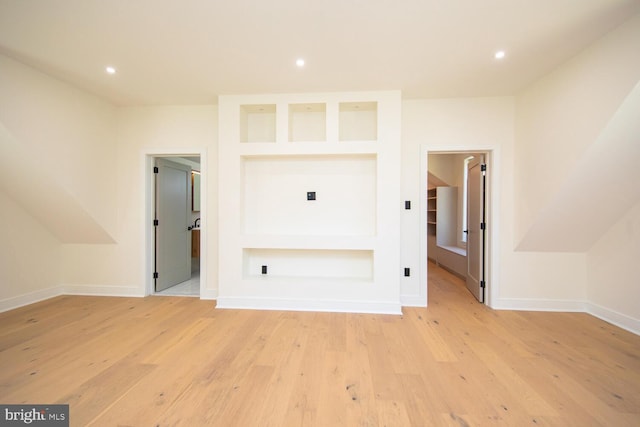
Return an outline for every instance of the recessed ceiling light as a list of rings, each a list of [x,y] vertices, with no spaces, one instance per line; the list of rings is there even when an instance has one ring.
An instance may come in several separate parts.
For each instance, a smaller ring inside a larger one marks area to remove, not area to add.
[[[305,60],[302,58],[300,58],[296,60],[296,66],[300,67],[300,68],[304,67],[305,63]]]
[[[105,69],[105,71],[109,74],[114,74],[116,73],[116,69],[115,68],[111,66],[107,66]]]
[[[499,51],[497,51],[494,55],[495,59],[503,59],[505,56],[505,51],[501,50]]]

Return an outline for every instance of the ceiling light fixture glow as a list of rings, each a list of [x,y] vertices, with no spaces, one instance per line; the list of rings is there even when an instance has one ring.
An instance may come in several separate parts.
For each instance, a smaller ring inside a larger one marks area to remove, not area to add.
[[[502,59],[504,58],[506,54],[505,51],[501,50],[499,51],[497,51],[494,55],[495,59]]]
[[[116,73],[116,69],[115,68],[111,66],[107,66],[105,69],[105,70],[108,74],[112,74],[112,75]]]
[[[296,66],[300,68],[304,67],[305,63],[305,60],[302,58],[300,58],[296,60]]]

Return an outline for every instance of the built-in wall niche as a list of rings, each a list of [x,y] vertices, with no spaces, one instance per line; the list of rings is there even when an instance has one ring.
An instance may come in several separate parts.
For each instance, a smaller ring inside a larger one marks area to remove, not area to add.
[[[262,104],[258,105],[240,105],[240,142],[247,143],[276,142],[276,104]]]
[[[363,281],[373,281],[373,250],[337,250],[315,249],[286,249],[244,248],[243,253],[244,279],[258,278],[271,279],[301,278],[316,279],[337,279]]]
[[[377,156],[373,154],[350,154],[346,155],[304,155],[246,156],[242,158],[243,194],[243,222],[244,232],[249,235],[322,236],[372,236],[376,234],[377,189]],[[315,200],[310,200],[309,193],[314,193]]]
[[[322,103],[312,103],[308,104],[289,104],[289,141],[294,142],[317,142],[326,140],[326,104]]]
[[[339,141],[373,141],[377,140],[378,117],[377,106],[377,102],[344,102],[339,104]]]

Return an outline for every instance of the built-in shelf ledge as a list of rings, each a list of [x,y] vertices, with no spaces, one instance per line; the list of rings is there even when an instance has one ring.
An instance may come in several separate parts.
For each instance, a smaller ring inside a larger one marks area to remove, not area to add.
[[[455,246],[448,246],[438,245],[439,248],[455,253],[459,255],[464,256],[466,257],[467,253],[466,249]]]

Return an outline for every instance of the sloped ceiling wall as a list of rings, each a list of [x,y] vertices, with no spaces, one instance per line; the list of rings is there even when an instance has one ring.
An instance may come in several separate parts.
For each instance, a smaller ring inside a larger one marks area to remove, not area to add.
[[[115,242],[116,216],[116,179],[109,179],[115,171],[116,143],[115,108],[104,101],[45,75],[31,68],[0,55],[0,190],[21,206],[63,243],[111,243]]]
[[[569,252],[582,252],[587,250],[640,199],[640,83],[631,92],[591,146],[586,151],[549,202],[540,212],[538,217],[517,247],[522,250],[539,250]]]
[[[56,179],[55,172],[36,160],[38,153],[30,153],[26,150],[25,145],[16,140],[0,122],[0,189],[32,216],[62,243],[113,243],[114,239],[87,211],[75,197]]]
[[[519,95],[516,106],[516,156],[515,160],[516,218],[516,240],[514,244],[517,250],[552,252],[585,252],[640,198],[640,188],[637,177],[637,167],[640,162],[640,119],[639,89],[640,75],[640,56],[636,53],[640,42],[640,15],[636,15],[624,24]]]

